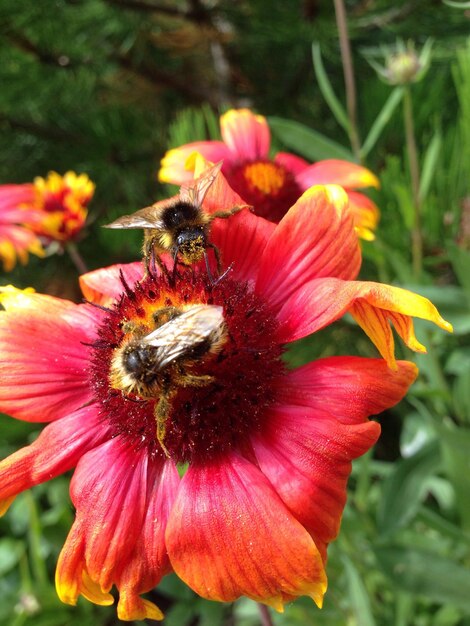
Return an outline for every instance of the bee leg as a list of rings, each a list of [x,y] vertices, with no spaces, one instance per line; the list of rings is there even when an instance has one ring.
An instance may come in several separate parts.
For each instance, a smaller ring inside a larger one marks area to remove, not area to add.
[[[210,268],[208,256],[206,251],[204,251],[204,257],[206,268],[207,273],[209,281],[212,285],[216,283],[215,282]],[[208,244],[208,247],[212,247],[212,244]]]
[[[237,205],[233,207],[227,211],[216,211],[210,215],[210,221],[217,218],[221,219],[225,219],[237,213],[246,208],[252,208],[251,205],[244,204],[242,205]]]
[[[145,232],[143,248],[145,271],[144,277],[151,275],[155,275],[155,265],[157,265],[161,273],[168,279],[170,279],[170,275],[168,269],[163,262],[160,257],[155,251],[155,245],[157,238],[146,231]]]
[[[197,375],[186,373],[182,373],[178,379],[178,385],[184,387],[203,387],[208,385],[214,381],[214,377],[210,375]]]
[[[175,247],[175,249],[173,253],[173,262],[172,279],[174,283],[176,278],[177,273],[178,255],[178,247]]]
[[[209,247],[213,250],[216,261],[218,275],[220,275],[221,269],[221,259],[219,250],[216,245],[208,241],[207,245],[208,249]],[[213,282],[209,267],[208,262],[207,254],[205,253],[206,266],[210,280]]]
[[[158,403],[155,408],[156,432],[156,437],[165,455],[170,459],[170,455],[164,443],[166,432],[166,423],[171,409],[170,394],[169,392],[162,392],[159,399]]]

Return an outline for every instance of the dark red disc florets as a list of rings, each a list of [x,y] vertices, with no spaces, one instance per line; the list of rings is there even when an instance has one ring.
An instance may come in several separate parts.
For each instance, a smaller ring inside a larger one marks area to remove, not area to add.
[[[201,387],[174,387],[171,399],[171,408],[166,425],[165,446],[172,459],[181,463],[204,459],[235,447],[243,450],[248,444],[250,435],[261,427],[267,406],[272,403],[276,388],[282,378],[284,367],[281,359],[282,347],[277,338],[278,323],[269,305],[251,290],[248,284],[225,277],[213,286],[203,272],[186,270],[173,281],[150,275],[141,282],[131,287],[123,285],[123,295],[106,316],[98,331],[98,338],[94,344],[90,378],[103,418],[112,424],[114,434],[128,436],[138,445],[146,445],[153,454],[161,452],[156,436],[155,408],[159,398],[147,399],[134,396],[110,385],[110,368],[114,353],[119,348],[130,326],[148,325],[155,316],[155,312],[164,308],[196,304],[213,304],[222,306],[227,333],[224,345],[219,353],[191,366],[191,374],[213,376],[213,382]]]
[[[248,203],[254,206],[254,213],[274,222],[279,222],[289,209],[297,200],[302,195],[302,191],[291,172],[281,164],[268,160],[262,161],[245,162],[232,168],[226,175],[230,186]]]

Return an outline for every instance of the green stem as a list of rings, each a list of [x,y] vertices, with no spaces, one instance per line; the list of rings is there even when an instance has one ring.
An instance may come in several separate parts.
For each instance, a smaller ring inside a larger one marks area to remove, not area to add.
[[[67,251],[79,274],[84,274],[88,272],[87,266],[78,249],[77,245],[73,242],[68,242],[65,247]]]
[[[367,510],[367,503],[370,492],[371,478],[372,480],[370,463],[372,458],[372,450],[371,450],[365,454],[358,460],[356,462],[359,469],[357,477],[356,489],[354,493],[356,505],[359,511],[363,512]]]
[[[420,178],[418,154],[416,145],[411,92],[409,86],[404,86],[403,108],[406,142],[414,208],[414,217],[412,231],[412,261],[413,271],[415,279],[419,279],[421,277],[423,261],[423,243],[421,219],[421,203],[419,191],[420,185]]]
[[[259,610],[261,619],[261,622],[262,626],[273,626],[273,623],[269,609],[267,606],[261,603],[257,603],[258,605]]]
[[[341,55],[345,83],[346,93],[346,99],[349,122],[349,137],[352,149],[356,159],[360,161],[361,156],[360,151],[361,147],[360,142],[357,121],[357,110],[356,89],[355,85],[353,63],[348,33],[347,20],[346,13],[343,0],[334,0],[336,20],[338,31]]]
[[[31,567],[37,585],[42,588],[46,586],[48,578],[47,569],[41,553],[40,540],[41,542],[41,528],[35,500],[30,492],[26,492],[25,497],[28,504],[30,520],[29,531],[29,542],[31,558]]]

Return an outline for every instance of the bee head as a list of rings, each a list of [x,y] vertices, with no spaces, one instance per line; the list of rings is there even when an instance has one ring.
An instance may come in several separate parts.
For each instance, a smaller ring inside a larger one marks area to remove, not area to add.
[[[194,263],[198,261],[203,257],[207,244],[206,233],[204,227],[196,226],[191,226],[181,231],[176,238],[176,246],[183,260],[188,263]]]

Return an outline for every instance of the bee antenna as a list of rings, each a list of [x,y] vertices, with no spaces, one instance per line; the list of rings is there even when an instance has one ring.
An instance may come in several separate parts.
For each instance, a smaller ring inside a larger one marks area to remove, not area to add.
[[[94,307],[109,313],[110,312],[112,312],[112,309],[91,301],[85,298],[82,298],[82,302],[86,304],[88,304]]]

